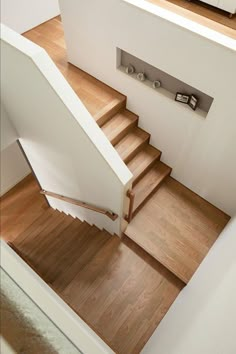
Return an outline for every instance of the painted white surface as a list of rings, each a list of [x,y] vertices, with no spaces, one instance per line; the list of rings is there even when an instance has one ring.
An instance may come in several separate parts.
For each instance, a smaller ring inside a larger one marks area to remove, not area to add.
[[[213,6],[217,6],[219,1],[220,0],[204,0],[204,2],[208,4]]]
[[[16,352],[12,349],[8,343],[1,334],[0,337],[0,347],[2,351],[2,353],[9,354],[16,354]]]
[[[43,189],[80,200],[117,213],[120,217],[114,222],[105,216],[52,198],[48,198],[51,206],[105,229],[112,233],[120,234],[121,220],[123,213],[124,203],[127,199],[126,192],[130,186],[132,175],[94,120],[44,50],[2,25],[2,71],[1,75],[4,88],[2,98],[10,118],[18,132],[21,143]]]
[[[236,76],[236,51],[229,49],[226,44],[222,45],[195,32],[191,29],[187,29],[169,18],[156,6],[147,7],[145,11],[141,8],[119,0],[102,0],[98,2],[77,0],[60,0],[60,4],[65,32],[69,61],[126,95],[128,99],[128,109],[140,115],[140,126],[151,133],[151,144],[163,151],[162,160],[173,167],[173,177],[184,184],[198,194],[231,215],[236,212],[236,166],[234,162],[236,158],[236,92],[235,88]],[[205,120],[186,106],[179,104],[124,74],[116,69],[116,47],[122,49],[213,97],[214,101],[211,109]],[[135,3],[146,4],[146,1],[128,1]]]
[[[236,216],[226,227],[193,277],[186,288],[182,291],[142,351],[143,354],[161,354],[165,353],[172,354],[236,354],[235,330],[236,326],[236,259],[235,255],[236,245]]]
[[[21,151],[16,142],[1,151],[1,170],[0,197],[7,192],[12,188],[31,172],[31,171]]]
[[[1,328],[3,325],[2,333],[4,334],[12,348],[9,352],[10,347],[7,347],[3,337],[0,336],[0,342],[1,354],[12,354],[25,353],[31,351],[31,353],[39,353],[72,354],[84,354],[76,348],[62,332],[41,310],[4,270],[0,266],[1,298]],[[12,332],[11,336],[9,336],[10,328]],[[6,331],[7,327],[9,328],[7,334]]]
[[[202,25],[179,15],[169,10],[167,10],[155,4],[150,3],[149,1],[143,0],[120,0],[122,1],[135,6],[136,7],[148,12],[148,13],[159,16],[159,17],[172,23],[178,26],[194,33],[215,42],[231,49],[236,50],[236,41],[233,39],[220,33]],[[224,0],[232,3],[232,2],[236,0]],[[214,2],[216,0],[211,0]]]
[[[16,142],[18,135],[15,129],[12,125],[3,104],[1,103],[1,162],[1,167],[0,196],[4,194],[8,191],[30,173],[30,169],[23,156]]]
[[[3,240],[0,240],[1,258],[1,266],[17,284],[39,307],[71,341],[76,346],[85,354],[112,354],[113,352],[96,334],[52,289],[27,265]]]
[[[19,33],[22,33],[56,16],[60,13],[58,2],[58,0],[1,0],[1,22],[14,30]]]
[[[9,119],[8,115],[2,102],[1,103],[1,113],[0,120],[1,140],[1,151],[3,150],[16,141],[18,137],[18,135],[15,129],[11,123]]]
[[[218,0],[216,5],[214,5],[224,10],[229,12],[230,13],[235,14],[236,12],[236,1],[234,0]],[[209,0],[203,1],[207,3],[208,3]]]

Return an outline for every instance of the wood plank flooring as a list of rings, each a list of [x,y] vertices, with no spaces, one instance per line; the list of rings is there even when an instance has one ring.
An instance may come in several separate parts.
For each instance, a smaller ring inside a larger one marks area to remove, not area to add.
[[[131,240],[125,237],[121,239],[71,217],[62,214],[49,208],[39,192],[39,188],[33,176],[29,176],[1,199],[1,219],[2,223],[1,236],[6,240],[11,240],[18,251],[36,271],[72,308],[117,354],[138,354],[141,350],[183,287],[183,283]]]
[[[138,244],[185,283],[189,283],[188,282],[229,220],[230,217],[194,193],[172,178],[168,177],[163,184],[146,204],[142,208],[127,227],[125,234]]]
[[[7,241],[14,241],[18,235],[33,223],[39,217],[44,213],[48,206],[45,199],[42,195],[38,193],[39,189],[37,184],[31,174],[24,179],[15,187],[7,193],[1,198],[0,208],[1,226],[1,235],[4,235],[4,239]],[[21,202],[17,202],[20,198]]]
[[[59,16],[38,26],[23,34],[24,36],[45,49],[66,79],[72,87],[88,110],[94,117],[103,116],[106,109],[109,113],[112,109],[115,112],[116,107],[120,108],[125,105],[125,97],[113,89],[84,72],[78,68],[67,62],[66,49],[62,24]]]
[[[236,16],[230,19],[228,13],[222,10],[204,3],[197,0],[190,1],[184,0],[146,0],[159,6],[200,24],[218,32],[234,39],[236,39]]]

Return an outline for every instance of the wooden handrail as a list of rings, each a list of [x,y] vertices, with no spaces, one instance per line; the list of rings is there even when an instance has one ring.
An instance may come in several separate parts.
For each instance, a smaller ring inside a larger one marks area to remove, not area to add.
[[[132,190],[130,190],[127,192],[127,196],[130,200],[128,215],[125,218],[125,220],[129,223],[132,219],[133,209],[134,203],[134,199],[135,195]]]
[[[57,199],[62,200],[71,204],[72,204],[88,209],[105,215],[114,221],[115,220],[118,218],[118,215],[110,211],[97,207],[94,206],[85,202],[80,201],[72,198],[63,196],[56,193],[51,192],[43,190],[41,190],[40,193],[44,195],[52,197]]]

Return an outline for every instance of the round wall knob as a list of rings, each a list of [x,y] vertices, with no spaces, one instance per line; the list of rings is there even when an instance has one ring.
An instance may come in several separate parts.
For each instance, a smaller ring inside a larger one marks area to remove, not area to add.
[[[132,66],[131,64],[127,66],[125,70],[127,74],[131,75],[132,74],[136,71],[135,70],[134,66]]]
[[[161,82],[158,80],[154,80],[156,81],[153,81],[152,87],[155,89],[156,89],[161,87]]]
[[[145,73],[138,73],[137,75],[137,79],[141,81],[145,81],[146,79],[146,77]]]

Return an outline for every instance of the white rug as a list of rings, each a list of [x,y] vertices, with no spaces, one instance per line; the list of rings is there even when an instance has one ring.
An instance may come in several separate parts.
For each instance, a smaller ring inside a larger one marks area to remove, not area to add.
[[[1,345],[0,354],[7,354],[79,354],[81,353],[50,320],[36,305],[0,267],[1,287]]]

